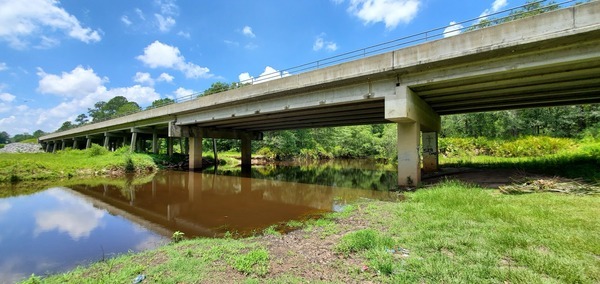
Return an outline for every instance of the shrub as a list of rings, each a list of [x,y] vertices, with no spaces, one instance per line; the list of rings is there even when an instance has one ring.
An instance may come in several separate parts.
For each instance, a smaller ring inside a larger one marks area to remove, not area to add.
[[[500,144],[494,152],[494,156],[509,157],[531,157],[555,154],[560,151],[572,148],[573,144],[571,140],[564,138],[555,138],[543,136],[529,136],[527,137],[521,138],[514,141],[507,142]]]
[[[108,153],[108,150],[105,148],[97,144],[92,144],[90,148],[86,150],[87,154],[91,157],[93,157],[103,155]]]
[[[393,247],[394,243],[392,239],[384,236],[380,236],[378,232],[372,229],[365,229],[350,233],[342,237],[340,243],[336,247],[337,251],[345,254],[378,248]]]

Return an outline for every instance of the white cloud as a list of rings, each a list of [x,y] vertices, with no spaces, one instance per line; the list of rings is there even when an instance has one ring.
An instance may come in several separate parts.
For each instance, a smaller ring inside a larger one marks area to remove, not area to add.
[[[0,62],[0,71],[3,71],[8,69],[8,67],[6,63],[4,62]]]
[[[241,73],[238,77],[240,82],[243,83],[257,84],[266,82],[285,77],[290,76],[290,73],[286,71],[279,71],[274,68],[270,66],[266,66],[264,71],[256,78],[252,77],[248,72]]]
[[[11,209],[12,205],[7,201],[0,201],[0,218],[4,214]]]
[[[489,8],[483,11],[480,15],[480,17],[482,17],[485,19],[486,16],[497,12],[501,10],[503,8],[508,4],[507,0],[495,0],[492,4],[491,8]]]
[[[384,22],[387,29],[394,29],[400,22],[407,23],[411,21],[417,14],[420,6],[420,0],[350,0],[350,4],[348,11],[360,19],[366,24]]]
[[[13,125],[7,127],[14,133],[30,132],[36,129],[42,129],[46,131],[51,131],[56,129],[66,120],[73,120],[79,113],[86,113],[88,108],[92,108],[96,102],[109,100],[116,96],[122,96],[141,105],[149,104],[160,97],[153,87],[147,86],[136,85],[128,87],[114,88],[110,89],[103,85],[108,82],[108,78],[102,78],[95,73],[93,69],[79,66],[69,72],[63,72],[59,75],[45,73],[42,69],[38,69],[38,74],[40,78],[38,92],[45,94],[50,94],[59,96],[64,98],[62,102],[55,106],[48,109],[31,109],[26,112],[12,113],[20,121],[26,122],[17,126]],[[145,74],[136,74],[139,80],[144,80]],[[1,127],[7,124],[0,124]]]
[[[174,79],[174,77],[167,73],[161,73],[157,79],[156,80],[160,82],[172,82]]]
[[[88,69],[78,66],[69,73],[63,72],[60,76],[46,73],[39,67],[37,73],[40,78],[39,85],[37,90],[41,93],[46,94],[52,94],[67,97],[77,97],[84,96],[91,93],[97,92],[98,90],[108,79],[99,77],[91,68]]]
[[[332,41],[327,41],[323,38],[327,35],[323,33],[318,36],[317,37],[313,45],[313,49],[314,51],[318,51],[324,48],[328,51],[336,51],[338,48],[336,43]]]
[[[195,90],[187,89],[181,87],[179,88],[173,92],[176,98],[188,97],[189,96],[197,92],[193,91]]]
[[[135,57],[151,68],[168,68],[178,70],[184,73],[187,78],[209,78],[214,76],[209,73],[209,69],[205,67],[202,67],[190,62],[186,62],[184,58],[177,47],[171,46],[160,42],[160,41],[156,41],[144,48],[144,54]]]
[[[59,6],[60,2],[53,0],[30,0],[28,1],[0,1],[0,40],[7,41],[12,48],[21,49],[28,47],[31,40],[39,39],[43,36],[51,38],[47,35],[61,32],[72,38],[88,43],[101,41],[101,37],[98,31],[82,26],[78,19]]]
[[[224,43],[229,46],[238,47],[240,45],[239,42],[228,40],[224,40]]]
[[[157,21],[159,29],[162,32],[167,32],[171,30],[174,25],[175,27],[176,22],[173,18],[169,16],[165,17],[163,15],[159,14],[155,14],[155,17]]]
[[[0,96],[0,101],[7,102],[12,102],[17,97],[13,95],[8,93],[1,93]]]
[[[121,18],[121,20],[125,25],[130,26],[132,23],[131,19],[130,21],[129,18],[125,15],[124,14]]]
[[[134,81],[134,82],[151,86],[155,85],[154,84],[154,80],[149,73],[143,72],[136,72],[136,73],[133,79]]]
[[[461,33],[463,28],[465,27],[460,24],[455,23],[457,22],[452,21],[448,24],[450,25],[444,29],[444,35],[443,33],[444,38],[457,35]]]
[[[244,28],[242,30],[243,35],[248,36],[246,37],[254,38],[256,37],[254,33],[253,32],[252,28],[249,26],[244,26]]]

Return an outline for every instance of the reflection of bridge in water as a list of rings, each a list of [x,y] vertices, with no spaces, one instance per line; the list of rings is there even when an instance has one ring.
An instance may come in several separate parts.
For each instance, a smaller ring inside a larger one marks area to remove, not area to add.
[[[218,236],[228,231],[246,234],[292,220],[299,220],[334,210],[335,200],[346,200],[364,197],[375,198],[389,193],[364,190],[337,188],[319,185],[231,176],[226,176],[192,172],[160,172],[151,182],[141,185],[133,185],[122,188],[108,185],[92,186],[70,186],[73,190],[97,207],[107,210],[111,214],[121,216],[166,236],[170,236],[173,231],[182,231],[188,236]]]

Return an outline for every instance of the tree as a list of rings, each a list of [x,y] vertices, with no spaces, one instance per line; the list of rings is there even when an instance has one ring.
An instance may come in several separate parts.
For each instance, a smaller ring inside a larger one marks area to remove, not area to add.
[[[9,143],[10,136],[7,132],[3,131],[4,132],[0,132],[0,144],[5,144]]]
[[[475,30],[495,25],[512,21],[519,19],[528,17],[540,14],[561,8],[553,1],[543,4],[538,0],[528,0],[524,6],[518,9],[512,11],[508,16],[498,19],[490,18],[486,18],[481,20],[477,23],[467,29],[467,31]]]
[[[118,115],[124,114],[141,110],[138,104],[134,102],[129,102],[125,97],[121,96],[116,96],[107,102],[101,101],[96,103],[93,109],[88,109],[89,114],[93,121],[100,121],[112,118]]]
[[[35,130],[37,131],[33,132],[33,136],[36,138],[38,138],[46,134],[44,131],[40,130]]]
[[[76,125],[81,125],[86,124],[89,120],[86,114],[79,114],[75,120]]]
[[[63,131],[68,130],[74,128],[75,124],[74,126],[71,121],[65,121],[59,129],[56,130],[59,131]]]
[[[32,135],[26,132],[25,133],[16,135],[12,138],[12,142],[18,142],[29,139],[34,138]]]
[[[175,103],[176,102],[172,99],[168,98],[162,98],[164,99],[159,99],[152,102],[151,106],[150,106],[145,109],[149,109],[156,108],[171,104]]]
[[[226,83],[220,82],[214,82],[208,89],[203,92],[202,96],[206,96],[209,95],[226,91],[230,89],[230,85]]]

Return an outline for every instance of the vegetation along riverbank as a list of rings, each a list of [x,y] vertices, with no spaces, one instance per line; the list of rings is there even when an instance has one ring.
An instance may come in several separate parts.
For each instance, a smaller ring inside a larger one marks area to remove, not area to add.
[[[0,182],[13,182],[56,179],[78,177],[104,176],[121,175],[128,173],[152,173],[158,169],[151,157],[145,154],[131,153],[127,147],[122,148],[110,153],[107,149],[95,144],[90,148],[85,150],[76,150],[68,149],[54,153],[22,153],[0,154]]]

